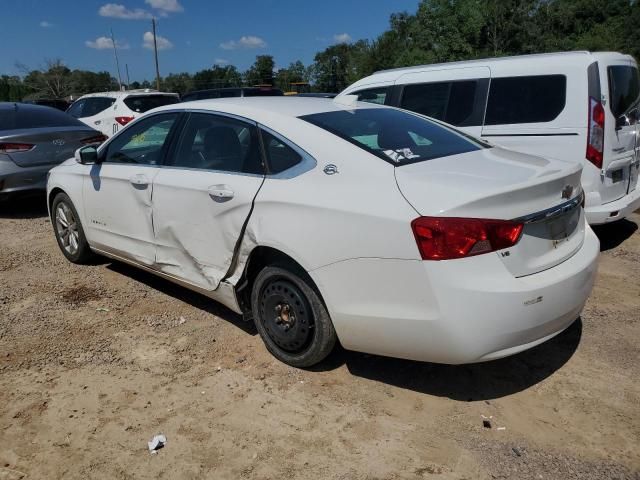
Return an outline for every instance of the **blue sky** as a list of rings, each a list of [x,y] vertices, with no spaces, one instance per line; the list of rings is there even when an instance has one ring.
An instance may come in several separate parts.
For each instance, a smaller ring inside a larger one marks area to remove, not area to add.
[[[0,74],[17,74],[16,61],[35,69],[42,66],[46,58],[61,58],[68,67],[98,71],[106,70],[116,75],[109,35],[112,27],[119,49],[121,69],[124,76],[124,63],[128,64],[131,80],[153,79],[154,73],[153,56],[149,44],[152,15],[158,19],[158,37],[161,75],[186,71],[192,73],[217,63],[232,63],[242,70],[250,66],[259,54],[273,54],[277,66],[285,66],[298,59],[310,64],[315,53],[333,43],[375,37],[388,28],[389,14],[401,11],[415,12],[419,0],[323,0],[316,2],[305,0],[100,0],[0,0],[1,21],[0,36]]]

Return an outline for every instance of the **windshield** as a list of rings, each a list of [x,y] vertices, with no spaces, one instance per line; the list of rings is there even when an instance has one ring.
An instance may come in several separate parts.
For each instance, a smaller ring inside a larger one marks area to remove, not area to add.
[[[472,140],[462,134],[419,116],[403,111],[390,108],[372,108],[347,111],[338,111],[307,115],[300,118],[334,134],[395,165],[404,165],[478,150],[486,146]]]
[[[632,109],[637,106],[640,94],[640,81],[637,68],[629,66],[610,66],[608,69],[608,75],[610,95],[611,99],[610,106],[612,113],[617,117],[627,113]]]
[[[143,96],[130,96],[124,99],[124,102],[132,111],[142,113],[146,112],[154,108],[166,105],[174,104],[179,102],[178,96],[172,95],[145,95]]]

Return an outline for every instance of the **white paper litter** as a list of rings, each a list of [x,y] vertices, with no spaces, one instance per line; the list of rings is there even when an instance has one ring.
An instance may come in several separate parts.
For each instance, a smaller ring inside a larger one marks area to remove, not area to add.
[[[167,440],[165,436],[161,434],[154,436],[151,441],[148,442],[148,448],[151,454],[156,454],[158,449],[163,448]]]

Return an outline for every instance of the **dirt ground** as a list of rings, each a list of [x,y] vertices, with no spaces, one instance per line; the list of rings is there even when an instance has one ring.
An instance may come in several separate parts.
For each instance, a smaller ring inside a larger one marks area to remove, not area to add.
[[[314,371],[297,370],[277,362],[266,351],[252,324],[205,298],[130,267],[102,259],[90,266],[72,266],[59,252],[41,198],[0,207],[0,480],[29,479],[237,478],[258,479],[505,479],[640,479],[640,221],[640,215],[597,231],[603,249],[596,288],[581,318],[555,339],[517,356],[485,364],[454,367],[390,359],[339,350]],[[157,433],[166,434],[168,444],[154,456],[147,451],[147,442]],[[483,428],[483,415],[488,418],[493,428]]]

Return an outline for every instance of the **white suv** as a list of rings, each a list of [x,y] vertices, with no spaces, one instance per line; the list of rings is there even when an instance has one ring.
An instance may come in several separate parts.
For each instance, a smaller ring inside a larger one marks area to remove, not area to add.
[[[624,218],[640,206],[640,189],[638,183],[640,136],[640,79],[636,62],[631,56],[613,52],[568,52],[487,59],[412,67],[379,72],[360,80],[339,95],[357,95],[359,100],[400,107],[446,122],[469,134],[517,151],[578,162],[583,165],[582,184],[586,197],[585,213],[590,224],[604,224]]]
[[[178,94],[172,93],[164,93],[148,89],[136,90],[94,93],[82,96],[67,109],[67,113],[93,128],[97,129],[109,137],[115,134],[122,127],[144,113],[156,107],[177,103],[180,101]]]

